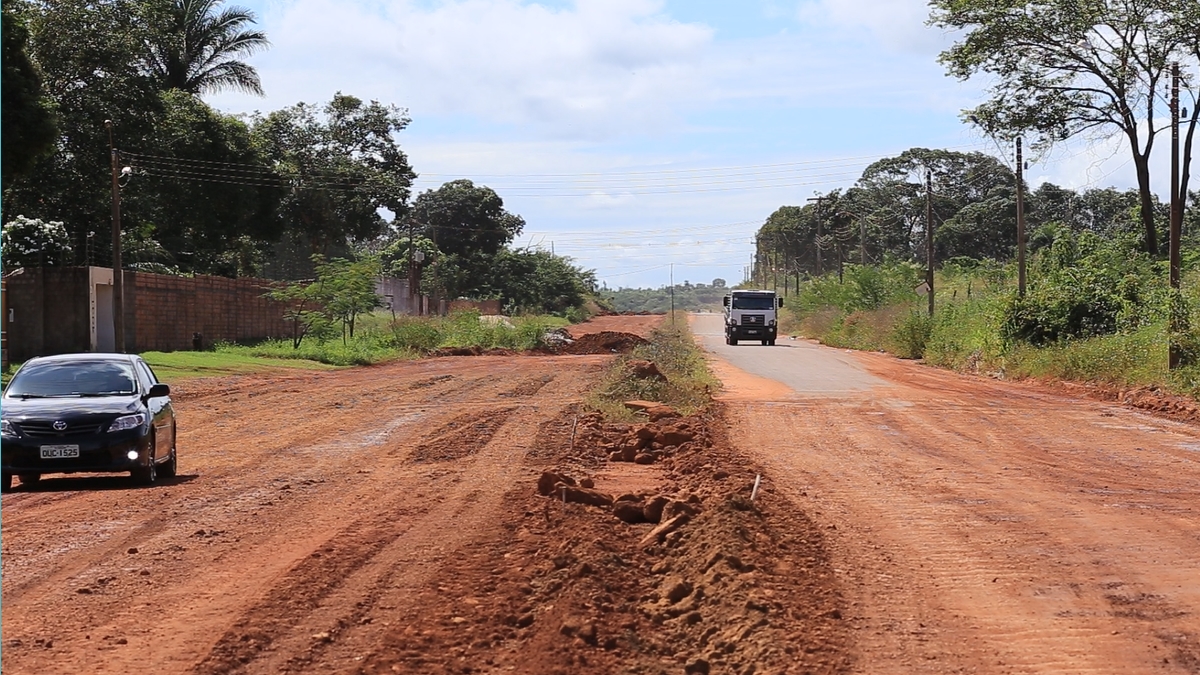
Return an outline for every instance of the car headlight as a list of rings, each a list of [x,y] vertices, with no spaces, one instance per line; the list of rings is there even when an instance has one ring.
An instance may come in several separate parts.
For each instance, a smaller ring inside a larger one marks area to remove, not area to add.
[[[7,437],[14,437],[17,435],[15,430],[11,423],[7,420],[0,420],[0,435]]]
[[[114,432],[137,428],[145,424],[147,417],[145,413],[136,413],[136,414],[124,416],[118,418],[112,422],[108,430],[110,432]]]
[[[771,326],[775,326],[776,322],[774,319],[770,319],[768,325]]]

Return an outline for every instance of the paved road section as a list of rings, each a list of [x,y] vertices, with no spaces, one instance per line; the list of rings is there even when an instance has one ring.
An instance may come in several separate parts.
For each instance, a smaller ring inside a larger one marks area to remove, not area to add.
[[[1200,673],[1200,431],[1195,426],[1159,419],[1124,407],[1065,397],[1041,388],[962,376],[876,354],[855,353],[781,340],[777,347],[723,345],[719,317],[698,315],[692,321],[725,385],[730,435],[736,445],[766,467],[766,495],[792,498],[828,530],[837,576],[848,599],[847,620],[855,630],[855,673]]]
[[[803,340],[780,338],[774,346],[763,346],[756,342],[744,342],[736,346],[726,345],[724,340],[723,317],[719,314],[697,314],[692,317],[692,331],[701,339],[706,349],[745,372],[781,382],[800,394],[823,395],[868,391],[881,386],[887,386],[887,382],[869,373],[853,355],[822,347]]]

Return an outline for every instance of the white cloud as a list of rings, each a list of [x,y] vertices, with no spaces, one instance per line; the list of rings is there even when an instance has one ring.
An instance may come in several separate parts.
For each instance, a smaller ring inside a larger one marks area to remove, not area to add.
[[[557,9],[511,0],[451,0],[426,7],[409,0],[374,6],[330,0],[296,0],[277,6],[271,15],[273,49],[261,58],[260,70],[272,74],[266,84],[272,101],[283,105],[302,99],[312,100],[312,90],[336,90],[403,103],[417,116],[467,116],[493,123],[532,125],[559,137],[602,137],[629,125],[660,126],[675,120],[674,100],[695,98],[705,89],[700,57],[713,38],[709,27],[675,22],[661,13],[663,3],[652,0],[580,0],[570,9]]]
[[[802,22],[832,25],[843,30],[848,38],[857,33],[862,41],[861,31],[865,29],[872,38],[892,50],[927,55],[937,54],[951,43],[950,38],[940,30],[925,25],[931,13],[927,0],[806,0],[799,5],[798,15]]]

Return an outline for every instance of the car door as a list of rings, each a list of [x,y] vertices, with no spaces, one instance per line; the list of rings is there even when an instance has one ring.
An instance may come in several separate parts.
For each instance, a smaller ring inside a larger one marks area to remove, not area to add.
[[[169,397],[154,397],[146,399],[146,403],[155,431],[155,459],[161,459],[167,457],[174,444],[174,418]],[[151,369],[140,359],[135,359],[135,368],[138,374],[138,378],[143,387],[144,396],[157,381]]]

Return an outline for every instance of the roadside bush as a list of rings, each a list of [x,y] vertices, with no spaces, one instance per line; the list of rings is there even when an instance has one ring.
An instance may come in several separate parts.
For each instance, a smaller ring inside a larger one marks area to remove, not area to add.
[[[434,321],[413,317],[402,317],[393,322],[391,328],[393,345],[398,348],[411,350],[419,352],[429,352],[438,347],[442,339],[442,332],[439,327]]]
[[[587,400],[588,407],[603,412],[608,418],[619,419],[632,417],[632,413],[623,407],[623,401],[635,399],[657,401],[673,407],[686,416],[702,409],[710,403],[712,391],[720,384],[709,372],[702,352],[687,327],[686,319],[680,316],[672,327],[669,320],[652,332],[648,344],[637,347],[631,354],[616,359]],[[667,381],[634,378],[626,365],[632,359],[653,361]]]
[[[1001,329],[1005,338],[1038,346],[1050,345],[1061,340],[1094,337],[1134,331],[1164,316],[1166,301],[1162,265],[1156,265],[1129,240],[1104,240],[1089,231],[1075,235],[1062,235],[1039,255],[1026,297],[1009,296]]]
[[[902,358],[917,359],[922,358],[932,330],[933,322],[926,312],[916,309],[910,309],[895,325],[889,338],[892,353]]]

